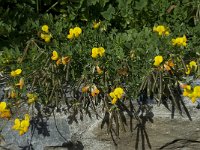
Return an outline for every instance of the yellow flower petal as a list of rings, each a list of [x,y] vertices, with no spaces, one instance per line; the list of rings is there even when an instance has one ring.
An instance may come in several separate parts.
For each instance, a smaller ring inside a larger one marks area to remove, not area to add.
[[[176,39],[172,39],[172,45],[173,45],[176,46],[174,45],[181,46],[186,46],[187,45],[186,41],[187,43],[187,39],[185,35],[182,37],[177,37]]]
[[[3,112],[6,108],[7,105],[6,102],[0,102],[0,112]]]
[[[15,69],[15,73],[18,75],[21,74],[22,70],[23,69],[18,69],[16,71]]]
[[[192,70],[193,67],[196,72],[197,68],[197,63],[195,61],[191,61],[189,64],[189,65]]]
[[[98,48],[93,48],[92,51],[92,56],[93,58],[97,58],[98,56]]]
[[[119,87],[114,90],[114,94],[116,95],[118,99],[120,99],[124,93],[123,89]]]
[[[154,59],[154,64],[155,66],[159,66],[161,62],[162,64],[163,61],[163,57],[161,56],[156,56]]]
[[[29,124],[29,120],[22,120],[21,123],[21,128],[25,128],[29,127],[30,123]]]
[[[102,58],[103,54],[104,56],[105,50],[103,47],[99,47],[98,49],[98,53]]]
[[[99,27],[101,23],[100,21],[98,22],[93,22],[93,28],[95,29],[99,28]]]
[[[74,35],[75,34],[68,34],[67,37],[69,39],[73,39]]]
[[[11,71],[11,76],[15,77],[16,76],[21,74],[22,73],[22,69],[18,69],[14,71]]]
[[[53,60],[57,60],[58,59],[58,55],[57,51],[53,51],[51,59]]]
[[[11,114],[10,109],[6,109],[1,113],[0,114],[0,118],[5,118],[9,119],[11,116]]]
[[[82,33],[82,29],[79,27],[75,27],[74,29],[74,33],[75,37],[77,37]]]
[[[111,104],[114,104],[112,105],[116,104],[117,100],[117,98],[113,98],[111,102]]]
[[[20,136],[24,134],[25,133],[24,130],[19,130],[19,134]]]
[[[15,119],[14,124],[12,128],[13,130],[17,130],[20,129],[20,125],[21,123],[19,119],[17,119],[19,118]]]
[[[42,31],[46,32],[47,34],[49,31],[49,27],[47,25],[43,25],[42,27]]]

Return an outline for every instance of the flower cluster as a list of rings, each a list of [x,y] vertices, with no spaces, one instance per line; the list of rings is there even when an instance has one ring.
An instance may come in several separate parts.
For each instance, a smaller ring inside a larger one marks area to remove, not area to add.
[[[9,110],[7,107],[7,106],[6,102],[0,102],[0,118],[10,118],[11,116],[10,108]]]
[[[187,39],[185,35],[182,37],[177,37],[176,39],[172,39],[172,45],[173,45],[176,46],[174,45],[180,46],[184,46],[184,48],[187,44],[186,41],[187,43]]]
[[[104,55],[105,51],[106,50],[102,47],[97,48],[95,47],[94,47],[92,50],[92,55],[90,55],[94,58],[97,58],[98,56],[102,57]]]
[[[80,37],[78,36],[82,33],[82,29],[79,27],[74,27],[76,28],[72,28],[69,30],[69,34],[67,36],[68,39],[73,39],[74,37],[78,38],[76,37]]]
[[[111,103],[114,104],[116,104],[117,100],[121,98],[122,98],[123,94],[124,94],[124,90],[122,88],[118,87],[119,88],[115,88],[114,91],[109,94],[112,99]]]
[[[15,77],[21,74],[22,73],[22,69],[17,69],[13,71],[11,71],[10,75],[13,77]],[[14,85],[19,86],[20,89],[22,89],[24,85],[24,79],[21,77],[19,81],[20,82]],[[14,97],[14,92],[13,95]]]
[[[192,61],[188,64],[190,65],[186,65],[187,69],[187,71],[185,72],[188,76],[191,72],[192,71],[196,71],[197,69],[197,65],[195,61]]]
[[[91,90],[90,87],[91,86],[87,85],[83,87],[82,86],[82,91],[83,93],[87,93],[89,90],[90,89],[91,93],[91,94],[93,97],[97,96],[100,92],[98,88],[97,89],[96,85],[92,85],[91,88]]]
[[[154,60],[154,64],[152,65],[156,66],[159,66],[163,61],[163,57],[159,55],[155,57]]]
[[[187,43],[187,39],[185,35],[182,36],[184,37],[178,37],[174,39],[172,39],[172,45],[177,46],[175,45],[180,46],[184,46],[184,48],[187,44],[186,41]],[[157,32],[160,36],[163,35],[167,35],[165,36],[169,35],[169,31],[168,30],[165,26],[161,25],[157,25],[159,26],[154,26],[153,29],[154,32]]]
[[[51,33],[49,33],[49,27],[47,25],[43,25],[42,27],[42,31],[43,31],[40,35],[41,38],[47,43],[49,43],[50,42],[52,37]]]
[[[30,125],[30,116],[27,114],[25,114],[24,119],[20,121],[20,119],[16,118],[14,122],[14,124],[12,128],[14,130],[19,131],[19,135],[22,135],[27,132]]]
[[[56,61],[57,66],[58,65],[62,64],[65,65],[69,63],[70,59],[70,57],[68,56],[63,57],[59,58],[59,56],[57,52],[58,51],[53,51],[51,58],[52,60]]]
[[[93,24],[93,28],[95,29],[99,28],[99,27],[101,23],[100,21],[98,22],[94,21]]]
[[[38,98],[37,94],[29,93],[27,93],[28,100],[28,104],[30,104],[34,103],[37,99]]]
[[[193,88],[189,85],[185,84],[181,84],[181,86],[183,89],[183,96],[189,97],[193,103],[197,101],[195,100],[198,98],[200,98],[200,86],[196,86]]]
[[[154,32],[157,32],[161,37],[161,35],[165,35],[168,36],[169,35],[169,31],[168,30],[165,26],[161,25],[157,25],[159,26],[154,26],[153,29]]]

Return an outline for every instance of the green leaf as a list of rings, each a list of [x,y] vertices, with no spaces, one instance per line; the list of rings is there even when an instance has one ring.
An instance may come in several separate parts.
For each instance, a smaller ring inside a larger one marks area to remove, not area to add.
[[[87,6],[95,5],[95,4],[99,2],[99,0],[87,0]]]
[[[140,10],[141,10],[145,7],[147,6],[148,2],[147,0],[139,0],[141,1],[137,2],[136,3],[135,9]]]
[[[105,7],[106,3],[110,1],[108,0],[100,0],[99,2],[101,6],[101,7]]]
[[[111,5],[109,5],[108,9],[106,11],[102,12],[101,13],[102,16],[107,20],[111,20],[115,12],[115,8]]]

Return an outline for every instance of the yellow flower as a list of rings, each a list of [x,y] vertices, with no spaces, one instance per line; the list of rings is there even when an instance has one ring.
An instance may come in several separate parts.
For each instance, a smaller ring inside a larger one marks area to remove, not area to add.
[[[14,124],[12,128],[14,130],[15,130],[19,131],[19,135],[22,135],[27,132],[30,125],[30,116],[27,114],[26,113],[24,119],[25,117],[25,119],[21,121],[17,118],[16,120],[15,118]]]
[[[160,35],[164,35],[168,36],[169,34],[169,32],[166,27],[162,25],[157,25],[159,26],[154,26],[153,29],[154,32],[158,32],[159,35],[162,36]]]
[[[51,60],[52,59],[53,60],[57,60],[58,59],[58,55],[57,51],[54,50],[52,54]]]
[[[14,124],[12,127],[13,130],[18,130],[20,127],[20,121],[17,117],[17,119],[15,119]]]
[[[72,28],[69,30],[69,34],[67,36],[68,39],[70,39],[74,38],[74,30]]]
[[[190,65],[186,65],[187,71],[185,72],[188,76],[191,72],[191,70],[189,66]]]
[[[93,58],[97,58],[98,56],[98,47],[97,49],[96,47],[92,49],[92,56]]]
[[[19,134],[20,135],[22,135],[27,132],[30,124],[29,121],[25,120],[22,120],[20,125]]]
[[[104,55],[105,51],[106,50],[102,47],[97,48],[95,47],[94,47],[92,50],[92,55],[90,55],[94,58],[97,58],[98,56],[102,57]]]
[[[172,39],[172,45],[173,45],[176,46],[174,45],[181,46],[186,46],[187,45],[186,41],[187,43],[187,39],[185,35],[182,37],[177,37],[176,39]]]
[[[109,94],[109,95],[112,99],[111,103],[113,104],[117,104],[116,103],[118,99],[122,98],[123,94],[124,94],[124,90],[122,88],[118,87],[119,88],[115,88],[114,91]]]
[[[189,64],[189,65],[192,70],[193,67],[196,72],[197,68],[197,65],[195,61],[191,61]]]
[[[193,91],[195,96],[200,98],[200,86],[195,86]]]
[[[95,29],[99,28],[99,27],[101,23],[100,21],[98,22],[94,21],[96,22],[93,22],[93,28]]]
[[[187,71],[185,72],[188,76],[190,74],[192,70],[196,71],[197,69],[197,65],[195,61],[192,61],[188,64],[190,65],[186,65]]]
[[[189,95],[193,92],[192,91],[191,89],[187,89],[185,88],[183,92],[183,96],[187,96],[185,97],[191,96]]]
[[[46,32],[47,34],[49,31],[49,27],[47,25],[43,25],[42,27],[42,31]]]
[[[24,85],[24,79],[22,78],[20,78],[19,83],[16,84],[17,87],[18,85],[20,89],[22,89]]]
[[[114,93],[118,99],[120,99],[124,93],[123,89],[119,87],[115,89],[114,92]]]
[[[67,36],[68,39],[74,39],[72,38],[77,37],[82,33],[82,29],[79,27],[74,27],[76,28],[72,28],[69,30],[69,34]]]
[[[105,51],[106,50],[102,47],[99,47],[98,50],[99,55],[102,57],[104,55]]]
[[[69,39],[73,39],[74,35],[72,34],[68,34],[67,37]]]
[[[115,96],[114,92],[110,92],[109,95],[111,98],[116,98],[116,94]]]
[[[11,116],[11,114],[10,109],[6,109],[1,113],[0,114],[0,118],[5,118],[9,119]]]
[[[49,43],[51,41],[52,35],[50,34],[45,34],[41,33],[40,37],[47,43]]]
[[[116,104],[116,103],[118,99],[117,98],[113,98],[111,102],[111,104],[114,104],[112,105]]]
[[[37,95],[35,94],[27,93],[28,100],[28,104],[30,104],[34,103],[37,99]]]
[[[6,108],[7,106],[6,102],[0,102],[0,118],[10,118],[11,117],[11,113],[9,109]]]
[[[64,57],[62,57],[62,64],[65,65],[69,63],[70,61],[70,57],[68,56]]]
[[[51,35],[46,35],[46,37],[44,39],[46,43],[49,43],[51,40]]]
[[[91,90],[91,95],[94,97],[100,93],[100,92],[96,86],[94,85]]]
[[[40,36],[42,39],[46,39],[45,38],[47,34],[45,34],[41,33]]]
[[[20,75],[22,73],[22,69],[18,69],[14,71],[11,71],[11,76],[15,77],[16,76]]]
[[[164,35],[165,34],[167,37],[169,35],[169,31],[165,31]]]
[[[194,103],[195,103],[198,97],[199,99],[200,97],[200,86],[196,86],[192,89],[193,88],[189,85],[185,84],[181,84],[181,87],[184,88],[183,95],[184,96],[186,96],[190,98],[193,104]]]
[[[163,57],[161,56],[156,56],[154,59],[154,64],[155,66],[159,66],[161,62],[162,64],[163,61]]]
[[[4,111],[5,110],[7,105],[6,102],[0,102],[0,113]]]
[[[74,29],[74,33],[75,37],[77,37],[82,33],[82,29],[78,27],[75,27]]]

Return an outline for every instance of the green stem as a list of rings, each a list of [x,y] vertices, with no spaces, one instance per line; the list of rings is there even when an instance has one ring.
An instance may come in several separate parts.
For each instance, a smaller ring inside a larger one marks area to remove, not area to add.
[[[58,1],[52,5],[47,11],[46,9],[46,13],[47,13],[60,2]]]
[[[39,12],[39,0],[36,0],[36,10],[38,14]]]

